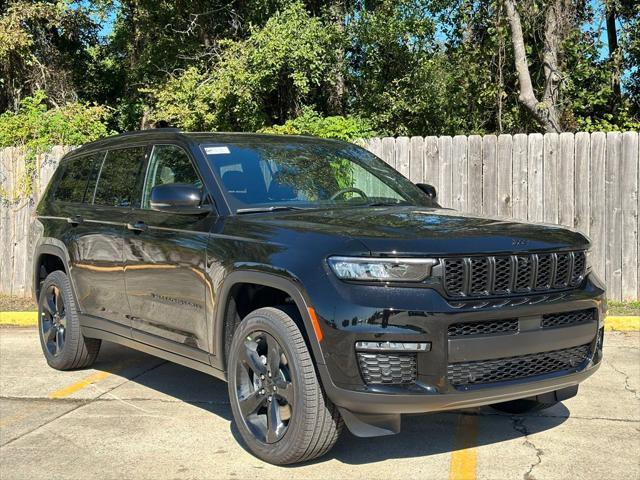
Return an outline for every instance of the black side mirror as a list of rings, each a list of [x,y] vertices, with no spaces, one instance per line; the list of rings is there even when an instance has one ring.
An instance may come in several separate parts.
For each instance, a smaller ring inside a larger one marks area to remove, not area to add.
[[[437,192],[435,187],[433,185],[421,183],[417,183],[416,186],[422,190],[429,199],[435,200],[437,196]]]
[[[171,213],[182,214],[201,214],[211,212],[211,205],[202,205],[202,190],[192,184],[172,183],[154,186],[151,191],[150,200],[150,205],[153,210]]]

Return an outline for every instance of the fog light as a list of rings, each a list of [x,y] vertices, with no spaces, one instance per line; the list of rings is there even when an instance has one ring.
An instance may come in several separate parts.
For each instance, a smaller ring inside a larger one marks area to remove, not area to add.
[[[384,351],[407,352],[423,352],[431,350],[431,342],[392,342],[360,341],[355,344],[356,351]]]

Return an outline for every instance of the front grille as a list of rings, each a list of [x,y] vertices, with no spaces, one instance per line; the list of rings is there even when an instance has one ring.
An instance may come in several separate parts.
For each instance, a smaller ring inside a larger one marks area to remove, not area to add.
[[[362,376],[366,384],[372,385],[376,384],[399,385],[404,385],[416,383],[417,368],[416,367],[416,354],[389,354],[367,353],[357,353],[358,360]]]
[[[589,351],[589,344],[581,346],[548,352],[539,353],[499,359],[456,363],[449,364],[447,370],[449,383],[454,386],[486,384],[535,376],[566,370],[576,370],[582,363],[588,359]]]
[[[505,295],[532,292],[539,292],[559,290],[577,286],[584,278],[586,266],[586,259],[584,251],[476,257],[443,258],[443,281],[446,294],[451,297],[477,297],[493,295]]]
[[[518,333],[518,319],[516,318],[509,319],[479,322],[467,322],[451,324],[448,328],[448,336],[451,337],[486,335],[513,334]]]
[[[583,310],[569,312],[549,314],[543,315],[542,322],[542,328],[555,328],[572,326],[589,322],[595,321],[595,309],[589,309]]]

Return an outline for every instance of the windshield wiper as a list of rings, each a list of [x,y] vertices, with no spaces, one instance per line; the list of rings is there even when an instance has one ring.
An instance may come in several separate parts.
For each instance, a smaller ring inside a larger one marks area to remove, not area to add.
[[[407,206],[411,204],[404,202],[388,202],[380,201],[378,202],[373,202],[365,204],[365,206],[369,207],[390,206]]]
[[[238,214],[261,213],[279,211],[305,210],[307,209],[303,207],[289,206],[283,205],[281,206],[254,207],[249,208],[245,208],[237,209],[236,212]]]

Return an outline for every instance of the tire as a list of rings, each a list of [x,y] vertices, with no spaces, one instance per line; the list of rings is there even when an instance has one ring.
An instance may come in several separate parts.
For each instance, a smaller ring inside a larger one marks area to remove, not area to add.
[[[505,413],[516,414],[521,414],[539,411],[548,408],[552,407],[558,403],[558,402],[545,403],[527,399],[520,399],[511,401],[494,404],[491,405],[492,408]]]
[[[66,370],[86,368],[93,364],[99,352],[102,340],[86,338],[82,335],[77,307],[74,298],[70,281],[67,275],[62,271],[54,271],[46,277],[41,288],[38,305],[38,325],[40,341],[43,352],[49,366],[58,370]]]
[[[343,422],[338,410],[325,396],[317,377],[313,362],[301,332],[293,319],[282,309],[270,307],[259,309],[248,315],[237,327],[229,350],[228,373],[228,386],[234,420],[240,434],[249,450],[257,457],[271,464],[282,465],[306,461],[324,455],[334,446],[342,430]]]

